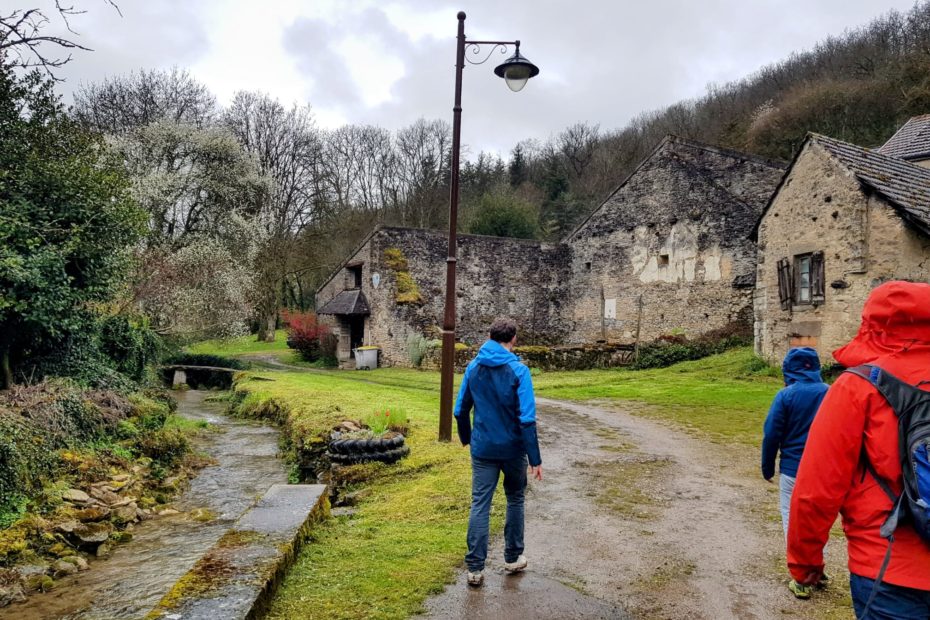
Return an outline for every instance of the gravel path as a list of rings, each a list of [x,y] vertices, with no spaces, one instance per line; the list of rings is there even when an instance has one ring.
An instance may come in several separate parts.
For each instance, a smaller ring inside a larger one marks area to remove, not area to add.
[[[629,413],[633,404],[613,405],[581,404],[537,398],[545,476],[543,482],[531,482],[527,503],[526,553],[530,561],[528,573],[518,580],[502,575],[502,540],[492,545],[488,570],[491,579],[481,590],[468,590],[463,577],[427,602],[428,618],[532,617],[539,618],[577,618],[744,619],[836,617],[834,604],[795,601],[784,586],[781,524],[771,516],[777,512],[777,489],[755,478],[755,455],[743,448],[722,447]],[[844,545],[833,544],[830,553],[842,554]],[[830,565],[845,565],[844,557],[835,557]]]

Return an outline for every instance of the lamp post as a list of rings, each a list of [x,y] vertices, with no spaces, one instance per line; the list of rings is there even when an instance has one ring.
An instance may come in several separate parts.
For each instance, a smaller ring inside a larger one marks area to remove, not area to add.
[[[495,74],[504,79],[510,89],[515,92],[521,90],[528,80],[539,73],[539,69],[519,53],[520,41],[466,41],[464,29],[465,13],[460,11],[457,16],[458,20],[455,88],[453,114],[453,129],[450,192],[450,202],[446,292],[442,338],[439,441],[451,441],[452,431],[453,380],[455,348],[455,321],[457,240],[456,236],[459,182],[462,74],[466,57],[466,48],[476,55],[482,46],[489,45],[493,48],[484,59],[478,61],[468,60],[470,64],[484,64],[496,49],[505,54],[511,45],[515,47],[515,53],[494,69]]]

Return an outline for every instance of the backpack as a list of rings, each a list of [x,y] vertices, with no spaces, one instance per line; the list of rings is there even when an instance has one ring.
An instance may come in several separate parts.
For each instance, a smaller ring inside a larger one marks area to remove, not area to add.
[[[895,530],[904,523],[909,521],[923,541],[930,546],[930,392],[919,388],[929,380],[912,385],[901,380],[876,365],[862,365],[846,371],[869,381],[885,399],[899,420],[899,457],[902,468],[902,494],[896,495],[887,481],[878,476],[868,458],[864,446],[861,454],[864,470],[872,476],[892,502],[892,508],[880,529],[880,535],[889,541],[887,551],[865,610],[869,608],[876,594],[890,560]]]

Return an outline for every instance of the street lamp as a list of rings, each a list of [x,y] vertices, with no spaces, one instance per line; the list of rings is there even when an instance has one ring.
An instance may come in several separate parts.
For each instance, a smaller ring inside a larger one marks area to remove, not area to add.
[[[528,80],[539,73],[539,69],[519,53],[520,41],[466,41],[464,30],[465,13],[460,11],[457,16],[458,20],[455,90],[453,113],[453,131],[450,192],[449,230],[445,304],[442,339],[439,441],[450,441],[452,436],[453,377],[455,348],[455,305],[457,240],[456,235],[459,182],[462,74],[467,50],[477,55],[484,44],[494,46],[485,58],[477,61],[468,59],[470,64],[484,64],[498,48],[504,54],[512,44],[516,53],[494,69],[495,74],[504,79],[510,89],[515,92],[521,90]]]

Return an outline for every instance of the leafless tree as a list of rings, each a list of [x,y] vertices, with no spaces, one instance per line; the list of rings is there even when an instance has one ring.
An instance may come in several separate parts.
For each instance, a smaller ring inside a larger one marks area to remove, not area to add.
[[[272,187],[261,214],[261,221],[267,232],[267,242],[261,251],[256,265],[258,290],[256,304],[259,322],[259,340],[273,341],[283,285],[289,270],[294,268],[293,252],[298,233],[318,217],[321,204],[320,156],[321,140],[309,107],[293,106],[289,109],[266,94],[242,91],[236,94],[232,103],[222,116],[222,122],[236,137],[240,144],[256,159],[261,173],[271,180]]]
[[[27,68],[39,67],[45,70],[50,76],[54,77],[54,70],[68,63],[72,58],[71,50],[93,51],[90,48],[75,41],[73,37],[48,34],[44,32],[51,22],[50,14],[59,18],[72,36],[79,34],[71,27],[71,18],[87,12],[73,5],[64,3],[60,0],[54,0],[54,12],[38,7],[14,9],[7,13],[0,13],[0,61],[14,67]],[[114,0],[103,0],[118,12],[119,8]],[[49,47],[56,51],[49,52]]]
[[[187,70],[175,67],[170,70],[142,70],[125,75],[111,78],[96,84],[84,85],[76,92],[73,112],[76,118],[94,130],[107,134],[121,134],[157,121],[183,123],[200,129],[211,123],[216,115],[216,99],[205,85],[196,80]]]

